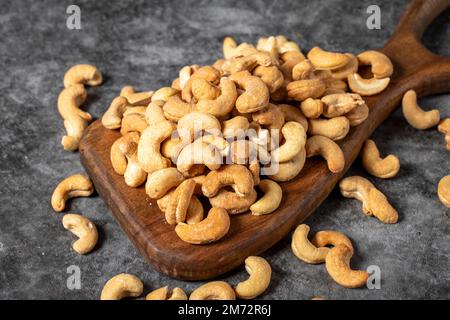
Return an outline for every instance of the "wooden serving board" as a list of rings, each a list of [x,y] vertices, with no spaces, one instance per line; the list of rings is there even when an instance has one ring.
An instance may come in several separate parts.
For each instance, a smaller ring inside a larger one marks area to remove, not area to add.
[[[412,1],[403,16],[395,33],[382,50],[392,60],[395,70],[388,88],[379,95],[365,98],[370,110],[369,118],[356,128],[352,128],[348,136],[339,143],[344,153],[346,161],[345,170],[338,174],[331,174],[327,168],[325,161],[318,158],[308,159],[304,168],[295,180],[281,184],[283,191],[283,200],[277,212],[264,216],[253,216],[249,214],[231,216],[231,226],[228,235],[219,241],[208,245],[191,245],[180,240],[174,232],[174,227],[167,224],[162,213],[154,202],[147,197],[143,187],[136,189],[126,186],[123,177],[114,172],[110,160],[110,146],[121,134],[104,128],[99,120],[89,126],[81,142],[80,149],[81,161],[92,180],[98,192],[110,209],[122,228],[144,257],[159,271],[172,277],[189,280],[208,279],[224,273],[242,264],[247,256],[260,254],[272,246],[288,234],[290,230],[307,218],[326,198],[356,158],[363,143],[400,103],[403,93],[410,89],[416,90],[419,96],[441,93],[450,91],[450,59],[432,54],[421,45],[420,40],[425,29],[437,15],[450,5],[450,0]]]

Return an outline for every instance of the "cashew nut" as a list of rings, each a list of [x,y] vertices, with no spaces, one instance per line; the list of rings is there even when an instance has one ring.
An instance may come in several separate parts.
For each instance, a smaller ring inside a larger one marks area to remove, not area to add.
[[[447,145],[447,149],[450,150],[450,118],[448,118],[441,121],[441,122],[438,126],[438,130],[444,134],[445,134],[445,140]]]
[[[282,190],[278,183],[268,179],[260,180],[259,187],[264,193],[263,197],[262,197],[252,205],[250,206],[250,210],[252,213],[252,215],[262,215],[271,213],[276,210],[279,206],[281,202],[282,198]]]
[[[349,58],[349,59],[348,63],[343,66],[333,70],[331,70],[331,74],[334,79],[343,80],[347,80],[348,75],[355,73],[358,71],[358,60],[353,54],[347,53],[346,54]]]
[[[344,244],[339,244],[330,250],[326,257],[325,265],[327,271],[336,283],[347,288],[356,288],[364,286],[368,280],[369,274],[365,271],[356,270],[352,270],[350,266],[350,260],[353,254],[353,250],[348,247]]]
[[[319,135],[327,137],[334,141],[344,139],[348,133],[350,129],[350,124],[348,119],[344,116],[339,116],[341,117],[337,117],[329,119],[310,119],[309,122],[308,133],[311,135]]]
[[[204,213],[203,206],[199,199],[194,195],[192,196],[187,209],[185,221],[188,224],[194,224],[199,222],[203,220]],[[169,202],[176,189],[173,189],[164,196],[157,200],[157,204],[160,210],[165,213]],[[197,193],[195,189],[194,188],[194,193]]]
[[[192,143],[184,147],[181,151],[177,159],[177,169],[184,175],[191,175],[193,170],[195,170],[195,165],[205,165],[211,170],[215,170],[219,169],[222,163],[222,157],[219,151],[215,147],[214,145],[205,142],[201,140],[197,140]]]
[[[262,51],[256,51],[256,52],[243,56],[236,56],[226,62],[222,65],[222,69],[228,74],[234,74],[243,71],[251,71],[258,66],[268,67],[277,64],[277,62],[273,56],[270,53]]]
[[[129,105],[134,106],[146,106],[150,103],[153,93],[153,91],[136,92],[134,88],[131,86],[126,86],[121,89],[120,96],[121,96],[127,99]]]
[[[209,198],[209,201],[212,207],[225,209],[228,213],[232,215],[247,212],[252,204],[254,204],[257,198],[257,193],[253,188],[249,195],[243,196],[239,195],[235,192],[225,189],[221,189],[214,197]]]
[[[249,113],[258,111],[264,108],[268,105],[269,101],[269,93],[268,89],[266,85],[259,77],[253,76],[247,71],[243,71],[232,74],[229,79],[235,82],[239,88],[245,90],[237,99],[235,104],[238,111],[242,113]]]
[[[166,220],[169,224],[174,225],[177,223],[183,222],[186,220],[187,212],[194,190],[196,184],[194,180],[189,179],[180,183],[170,197],[165,211],[165,216]]]
[[[165,168],[155,171],[148,176],[145,186],[146,193],[150,198],[154,199],[158,199],[166,195],[169,190],[177,186],[185,180],[184,176],[175,168],[171,167],[169,168]]]
[[[230,145],[227,140],[219,136],[213,135],[209,134],[211,135],[205,135],[198,138],[195,141],[199,140],[208,144],[212,144],[222,156],[226,156],[227,155],[229,151]]]
[[[351,241],[347,236],[340,232],[328,230],[324,230],[326,231],[320,231],[316,233],[315,234],[311,240],[311,243],[315,246],[319,248],[322,247],[332,246],[334,247],[340,244],[343,244],[350,248],[352,252],[354,251],[353,246]]]
[[[217,170],[209,172],[202,185],[202,190],[203,194],[207,197],[214,197],[219,191],[222,187],[233,185],[236,193],[239,195],[244,197],[250,194],[253,190],[254,183],[252,174],[245,166],[241,165],[232,164],[224,166]]]
[[[326,89],[326,84],[322,79],[316,78],[312,78],[306,79],[301,80],[293,81],[288,84],[286,88],[288,97],[294,100],[298,101],[302,101],[308,98],[317,98],[321,97],[324,93]]]
[[[235,291],[238,298],[245,299],[252,299],[258,296],[264,292],[269,287],[272,273],[272,270],[269,264],[264,258],[255,256],[248,256],[245,261],[245,269],[249,274],[249,278],[246,280],[241,282],[235,287]]]
[[[170,167],[171,163],[170,160],[162,156],[160,152],[160,146],[163,141],[170,136],[175,129],[175,125],[168,121],[163,121],[148,127],[143,131],[139,141],[137,153],[138,161],[141,166],[146,172],[150,174],[155,171],[163,168]]]
[[[147,128],[148,124],[146,120],[146,113],[147,107],[139,106],[129,108],[124,112],[121,125],[120,134],[124,135],[130,132],[137,132],[141,133]]]
[[[308,122],[301,110],[293,106],[286,104],[279,104],[278,106],[281,110],[283,112],[284,116],[286,122],[294,121],[300,123],[306,132],[308,129]]]
[[[76,174],[66,178],[58,184],[53,193],[51,199],[51,203],[53,208],[56,212],[60,212],[64,210],[66,203],[70,198],[79,197],[88,197],[94,192],[94,188],[92,183],[90,179],[86,176],[80,174]]]
[[[296,81],[297,80],[301,80],[308,79],[313,77],[314,70],[314,66],[312,64],[310,60],[304,60],[302,61],[301,61],[292,68],[292,80]]]
[[[176,122],[184,116],[196,110],[196,106],[194,103],[190,103],[184,102],[178,95],[174,95],[169,97],[167,101],[163,107],[165,117],[169,120]]]
[[[357,126],[363,122],[368,118],[369,114],[369,108],[366,103],[359,105],[346,114],[345,113],[345,117],[349,120],[350,127],[352,127]]]
[[[173,289],[171,294],[169,294],[168,290],[168,286],[166,286],[155,290],[146,295],[146,300],[187,300],[187,296],[184,291],[180,288],[176,287]]]
[[[224,58],[226,59],[230,59],[238,55],[243,55],[244,51],[249,51],[253,52],[257,50],[251,45],[246,43],[242,43],[238,46],[234,39],[230,37],[226,37],[223,41],[223,50]]]
[[[115,276],[109,280],[105,285],[101,293],[100,300],[119,300],[126,297],[137,297],[141,295],[143,291],[143,284],[141,280],[135,276],[130,274],[123,273]]]
[[[190,295],[189,300],[235,300],[236,296],[234,291],[232,287],[227,283],[223,281],[214,281],[205,284],[194,290]]]
[[[119,148],[122,154],[126,157],[127,161],[127,165],[124,174],[125,183],[131,187],[137,187],[144,183],[147,177],[147,173],[143,170],[137,159],[137,153],[138,143],[136,142],[128,141],[128,143],[119,144]]]
[[[230,156],[232,163],[241,164],[247,164],[257,160],[262,163],[266,164],[270,162],[270,156],[267,150],[263,146],[259,145],[252,141],[248,140],[235,140],[230,145]]]
[[[245,134],[249,128],[249,122],[247,118],[242,116],[237,116],[222,122],[222,131],[223,137],[227,139],[236,138],[242,138],[246,135]]]
[[[325,247],[321,247],[317,248],[309,241],[308,236],[310,229],[309,225],[304,224],[297,226],[294,232],[292,238],[291,246],[292,250],[296,257],[305,262],[311,264],[316,264],[323,263],[330,249]]]
[[[440,114],[439,110],[435,109],[426,112],[420,108],[420,107],[417,103],[417,96],[415,90],[408,90],[404,95],[402,101],[402,108],[403,114],[408,123],[413,127],[417,129],[422,130],[428,129],[435,126],[439,123],[440,119]]]
[[[388,77],[380,79],[376,78],[366,79],[361,77],[357,72],[353,74],[349,74],[347,78],[350,89],[354,92],[359,94],[363,96],[368,96],[375,95],[381,92],[386,89],[391,79]]]
[[[184,101],[190,102],[194,102],[194,99],[192,90],[192,86],[193,82],[197,79],[202,79],[207,81],[212,84],[217,84],[219,81],[221,76],[220,71],[211,66],[204,66],[197,69],[190,77],[182,89],[181,96]]]
[[[274,66],[264,67],[266,66],[257,66],[253,71],[253,75],[261,78],[261,79],[266,85],[269,89],[269,93],[273,93],[277,91],[279,88],[283,86],[284,81],[284,77],[282,73],[279,69],[278,67]]]
[[[288,181],[296,177],[300,172],[303,168],[305,163],[306,157],[306,152],[304,148],[293,158],[289,161],[280,163],[278,165],[278,171],[274,174],[270,175],[271,179],[279,182],[283,182]]]
[[[178,122],[177,127],[177,131],[181,139],[184,144],[189,144],[197,138],[197,134],[200,133],[205,132],[217,135],[221,133],[221,127],[220,123],[217,118],[212,115],[208,113],[202,112],[191,112],[181,118]]]
[[[101,84],[103,79],[101,73],[95,66],[87,64],[79,64],[73,66],[67,70],[64,76],[64,80],[63,80],[65,89],[78,84],[93,86],[97,86]]]
[[[116,173],[123,176],[126,170],[128,161],[126,156],[123,151],[125,150],[124,145],[133,143],[136,144],[139,142],[139,133],[135,132],[130,132],[125,135],[119,138],[112,144],[110,153],[111,163],[113,168]]]
[[[341,116],[351,111],[358,106],[365,104],[364,100],[362,100],[361,96],[357,94],[345,93],[339,93],[327,95],[321,98],[324,105],[323,111],[323,115],[328,118],[331,118]]]
[[[360,65],[371,65],[371,70],[375,78],[381,79],[392,76],[393,71],[393,67],[392,63],[388,57],[384,54],[378,51],[371,50],[360,53],[357,57]]]
[[[438,185],[438,190],[437,192],[440,200],[446,207],[450,208],[450,175],[446,176],[441,179]]]
[[[196,106],[199,111],[206,112],[214,116],[219,117],[223,116],[229,113],[233,108],[237,98],[237,91],[234,82],[225,78],[220,79],[220,95],[214,99],[199,99]]]
[[[309,98],[301,102],[300,107],[301,110],[306,117],[310,119],[318,119],[323,112],[324,106],[323,102],[319,99],[318,99]]]
[[[194,224],[178,223],[175,229],[176,234],[184,241],[193,244],[205,244],[217,241],[226,235],[230,226],[230,219],[226,210],[222,208],[211,208],[206,219]]]
[[[279,130],[284,125],[285,121],[285,117],[283,112],[276,104],[269,103],[268,107],[252,114],[253,121],[261,125],[267,126],[270,130]]]
[[[365,143],[361,151],[362,164],[366,171],[372,175],[379,178],[391,178],[397,175],[400,168],[400,163],[398,158],[393,155],[389,155],[383,159],[380,155],[379,151],[374,141],[369,139]]]
[[[78,253],[82,255],[86,254],[92,251],[96,244],[98,239],[98,234],[96,226],[87,218],[77,214],[67,214],[63,216],[62,223],[64,228],[70,231],[78,237],[79,239],[73,243],[72,248]]]
[[[345,66],[349,62],[350,58],[347,54],[325,51],[318,47],[314,47],[308,52],[307,56],[310,61],[317,69],[324,69],[333,70]]]
[[[306,60],[305,59],[304,55],[300,52],[294,51],[288,51],[280,55],[282,63],[280,66],[280,72],[281,70],[284,76],[286,82],[292,80],[292,75],[293,69],[296,65],[302,61]]]
[[[82,111],[79,107],[85,100],[87,96],[86,90],[82,84],[76,84],[63,90],[59,95],[57,104],[59,113],[64,120],[64,125],[68,135],[64,135],[61,142],[65,150],[69,150],[74,151],[78,149],[79,143],[84,130],[92,119],[92,117],[89,113]]]
[[[180,89],[183,89],[191,76],[199,67],[198,65],[193,65],[189,66],[186,66],[182,68],[179,72],[179,83]]]
[[[179,90],[175,89],[171,87],[162,87],[153,93],[151,100],[153,102],[160,101],[167,102],[170,97],[174,96],[179,94]]]
[[[369,216],[375,216],[381,221],[388,224],[395,224],[398,220],[398,213],[390,204],[385,196],[369,181],[363,177],[355,176],[344,178],[339,184],[341,193],[344,197],[359,199],[362,203],[362,209],[365,214]]]
[[[289,121],[282,127],[281,131],[285,140],[284,144],[272,151],[271,155],[272,159],[272,162],[284,162],[292,160],[300,151],[304,149],[306,141],[306,132],[299,122]]]
[[[119,96],[114,99],[111,103],[108,109],[102,117],[102,122],[103,126],[109,129],[115,129],[120,128],[124,112],[125,112],[128,106],[128,102],[126,98]]]
[[[179,137],[175,137],[174,136],[164,140],[161,146],[161,154],[165,157],[171,159],[174,164],[176,164],[176,161],[178,156],[182,149],[183,149],[184,145]]]
[[[191,87],[192,94],[195,99],[195,101],[202,100],[213,100],[217,98],[220,94],[220,91],[218,87],[206,80],[201,78],[197,78],[192,80]]]
[[[333,173],[341,172],[345,166],[345,158],[343,153],[340,147],[332,140],[324,136],[314,135],[307,139],[306,145],[306,156],[307,158],[315,156],[320,155],[326,159],[329,170]]]

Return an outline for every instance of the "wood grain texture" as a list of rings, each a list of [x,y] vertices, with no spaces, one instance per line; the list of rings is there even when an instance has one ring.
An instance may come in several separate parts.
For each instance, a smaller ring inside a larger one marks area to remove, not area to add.
[[[157,208],[156,203],[147,197],[143,187],[135,189],[129,187],[124,183],[124,179],[113,171],[110,161],[110,146],[120,136],[119,132],[105,129],[99,121],[93,122],[86,131],[80,146],[81,161],[95,185],[96,189],[111,210],[114,216],[128,236],[144,257],[159,271],[173,277],[188,280],[208,279],[224,273],[242,264],[247,256],[260,254],[272,246],[288,234],[290,230],[307,218],[325,199],[356,158],[363,143],[400,103],[403,93],[410,89],[416,90],[419,96],[450,92],[450,60],[431,53],[421,45],[420,39],[425,29],[436,16],[450,5],[450,0],[428,0],[426,1],[414,1],[410,4],[393,36],[382,51],[390,57],[394,65],[394,73],[389,87],[379,95],[365,98],[370,108],[369,118],[359,126],[352,129],[347,137],[339,142],[346,158],[346,165],[344,171],[338,174],[331,174],[328,170],[325,161],[315,158],[308,159],[304,168],[297,178],[281,185],[283,190],[283,200],[278,210],[270,215],[262,216],[254,216],[244,214],[231,217],[231,227],[227,236],[216,243],[202,246],[188,244],[180,240],[174,232],[174,227],[166,223],[162,212]]]

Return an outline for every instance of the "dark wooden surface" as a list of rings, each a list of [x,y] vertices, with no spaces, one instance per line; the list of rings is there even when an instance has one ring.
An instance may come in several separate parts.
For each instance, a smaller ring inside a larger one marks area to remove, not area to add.
[[[343,150],[346,160],[345,170],[339,174],[330,174],[324,161],[319,159],[308,159],[304,168],[297,178],[282,185],[284,197],[279,209],[270,215],[257,217],[246,214],[231,217],[231,229],[227,236],[216,243],[203,246],[190,245],[180,240],[175,233],[173,226],[169,226],[154,202],[146,196],[143,187],[136,189],[126,186],[122,177],[112,171],[109,155],[111,144],[119,137],[119,133],[104,128],[98,120],[87,129],[80,146],[81,161],[94,182],[96,189],[111,210],[115,218],[141,253],[157,270],[176,278],[197,280],[211,278],[224,273],[242,264],[244,259],[250,255],[256,255],[268,249],[285,236],[290,230],[309,216],[328,195],[357,157],[362,144],[399,104],[403,93],[409,89],[415,89],[419,96],[441,93],[450,91],[450,59],[431,54],[420,43],[420,39],[428,24],[442,11],[450,5],[450,0],[440,1],[427,0],[412,2],[402,19],[394,35],[382,50],[390,57],[394,64],[394,71],[389,88],[379,95],[365,98],[370,108],[369,118],[361,125],[352,129],[348,136],[339,143]]]

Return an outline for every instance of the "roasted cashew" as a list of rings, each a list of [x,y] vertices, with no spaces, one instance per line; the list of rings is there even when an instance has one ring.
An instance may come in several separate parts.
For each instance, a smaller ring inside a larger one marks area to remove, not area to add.
[[[169,98],[173,96],[178,95],[180,91],[175,89],[171,87],[163,87],[154,92],[151,98],[151,101],[154,102],[158,101],[167,102]]]
[[[445,140],[447,145],[447,149],[450,150],[450,118],[449,118],[442,120],[438,126],[438,131],[443,133],[444,135],[445,133]]]
[[[272,130],[278,130],[282,128],[285,123],[285,117],[283,112],[276,104],[269,103],[268,107],[252,114],[253,121],[259,124],[267,127]]]
[[[403,114],[408,123],[413,127],[417,129],[422,130],[428,129],[435,126],[439,124],[440,118],[440,113],[438,109],[434,109],[427,112],[421,109],[417,102],[417,96],[415,90],[408,90],[404,95],[402,101],[402,108]]]
[[[124,174],[124,179],[126,184],[131,187],[138,187],[146,181],[147,175],[146,171],[142,169],[142,168],[138,161],[137,157],[137,153],[138,143],[136,142],[128,142],[130,143],[119,144],[119,148],[121,152],[127,159],[127,165]]]
[[[227,140],[223,138],[220,136],[209,134],[210,135],[205,135],[200,137],[195,140],[196,141],[198,140],[214,146],[221,155],[225,157],[228,153],[230,148],[230,145]]]
[[[322,69],[333,70],[345,66],[349,62],[350,58],[346,54],[327,51],[325,51],[318,47],[314,47],[308,52],[307,56],[310,61],[317,69]]]
[[[162,197],[167,194],[169,190],[176,187],[185,180],[184,176],[175,168],[171,167],[169,168],[165,168],[155,171],[148,176],[145,186],[146,193],[150,198],[154,199],[158,199]]]
[[[199,99],[196,106],[197,110],[208,113],[216,117],[220,117],[225,115],[229,113],[233,108],[237,98],[237,91],[234,82],[225,78],[220,79],[220,95],[213,99]]]
[[[271,179],[279,182],[283,182],[288,181],[296,177],[300,172],[303,168],[305,163],[306,158],[306,154],[305,149],[302,149],[294,158],[289,161],[280,163],[277,165],[279,166],[278,171],[274,174],[270,175]]]
[[[278,183],[268,179],[259,181],[259,185],[260,189],[265,193],[260,199],[250,206],[250,210],[252,213],[252,215],[262,215],[271,213],[276,210],[279,206],[281,202],[282,198],[282,190]]]
[[[191,76],[199,67],[198,65],[192,65],[190,66],[186,66],[182,68],[179,72],[179,85],[181,90],[184,88],[187,82]]]
[[[386,89],[390,81],[390,77],[380,79],[376,78],[366,79],[361,77],[357,72],[353,74],[349,74],[347,78],[350,89],[354,92],[359,94],[363,96],[369,96],[378,94]]]
[[[102,123],[105,128],[111,129],[115,129],[120,128],[123,116],[128,106],[128,102],[126,98],[121,96],[114,98],[108,109],[102,117]]]
[[[310,119],[309,122],[308,133],[311,135],[319,135],[327,137],[334,141],[344,139],[348,133],[350,129],[350,124],[348,119],[344,116],[339,116],[341,117],[337,117],[329,119]]]
[[[184,222],[186,219],[188,208],[192,198],[196,183],[192,180],[188,179],[180,183],[170,197],[165,211],[165,217],[168,224],[174,225],[181,222]]]
[[[220,152],[216,149],[214,145],[205,142],[201,140],[197,140],[192,143],[184,147],[181,151],[177,159],[177,168],[183,175],[188,176],[192,174],[192,170],[195,170],[195,165],[204,165],[211,170],[215,170],[219,169],[222,163],[222,156]]]
[[[189,300],[235,300],[236,296],[234,291],[232,287],[227,283],[223,281],[214,281],[205,284],[194,290],[190,295]]]
[[[95,66],[87,64],[79,64],[73,66],[67,70],[64,76],[64,80],[63,80],[65,89],[78,84],[84,85],[85,84],[91,86],[97,86],[101,84],[103,79],[101,73]]]
[[[77,214],[67,214],[63,216],[62,223],[64,228],[70,231],[78,237],[79,239],[73,243],[72,248],[78,253],[82,255],[86,254],[92,251],[96,244],[98,239],[98,232],[96,226],[87,218]]]
[[[179,119],[177,126],[177,132],[181,139],[184,144],[189,144],[197,138],[198,133],[206,132],[211,134],[216,135],[221,133],[221,127],[220,123],[217,118],[212,115],[208,113],[202,112],[192,112]]]
[[[197,78],[192,80],[191,87],[192,94],[195,99],[195,101],[202,100],[213,100],[217,98],[220,94],[220,90],[218,87],[206,80],[201,78]]]
[[[278,62],[270,53],[262,51],[256,51],[256,52],[243,56],[236,56],[226,62],[222,67],[226,74],[231,74],[237,73],[243,71],[247,71],[251,72],[253,70],[258,66],[268,67],[270,66],[277,65]]]
[[[193,244],[205,244],[217,241],[227,234],[230,226],[230,219],[226,210],[221,208],[211,208],[206,219],[194,224],[178,223],[175,229],[175,231],[181,240]]]
[[[389,203],[386,197],[369,181],[363,177],[355,176],[351,176],[342,180],[339,185],[343,197],[359,199],[362,203],[362,209],[365,214],[369,216],[375,216],[381,221],[387,224],[395,224],[398,220],[398,213]]]
[[[187,209],[185,221],[188,224],[194,224],[199,222],[203,220],[204,214],[203,206],[199,199],[194,195],[192,196]],[[169,202],[171,197],[175,192],[176,189],[173,189],[165,195],[157,200],[157,204],[160,210],[165,213]],[[196,193],[196,191],[194,188],[194,193]]]
[[[273,93],[276,92],[279,88],[283,86],[284,82],[284,77],[281,71],[280,71],[278,67],[274,66],[264,67],[266,66],[257,66],[253,71],[253,75],[261,78],[261,79],[266,85],[269,89],[269,93]]]
[[[214,196],[224,187],[233,185],[235,191],[238,195],[243,197],[247,196],[253,192],[254,182],[252,173],[245,166],[241,165],[233,164],[229,164],[231,165],[226,165],[217,170],[212,171],[208,173],[202,185],[202,191],[205,196],[209,198]]]
[[[294,100],[298,101],[302,101],[308,98],[317,98],[321,97],[324,93],[326,89],[326,84],[322,79],[314,78],[306,79],[301,80],[293,81],[288,84],[286,88],[288,97]]]
[[[437,194],[440,200],[446,207],[450,208],[450,175],[444,177],[439,181]]]
[[[400,164],[399,159],[395,156],[391,154],[384,158],[384,159],[380,157],[379,151],[374,141],[369,139],[365,143],[361,151],[362,164],[366,171],[372,175],[379,178],[391,178],[397,175],[400,168]]]
[[[227,189],[221,189],[216,196],[209,198],[209,201],[212,207],[225,209],[228,213],[232,215],[242,213],[248,211],[251,206],[255,202],[257,198],[257,194],[254,188],[249,195],[243,197],[239,195],[235,192],[226,190]]]
[[[115,172],[120,175],[124,175],[127,167],[128,161],[127,157],[124,153],[124,145],[130,144],[132,143],[137,144],[139,141],[139,133],[135,132],[130,132],[116,140],[111,146],[110,157],[112,166]]]
[[[290,161],[304,149],[306,142],[306,134],[305,130],[301,124],[297,122],[291,121],[286,123],[285,123],[281,130],[281,132],[284,138],[285,142],[275,150],[272,150],[271,154],[272,162],[278,162],[278,163]]]
[[[171,137],[163,141],[161,148],[161,154],[165,157],[171,159],[174,164],[176,164],[176,161],[178,156],[182,149],[183,149],[184,145],[179,137]]]
[[[78,149],[79,143],[84,130],[92,119],[92,117],[89,113],[82,111],[79,107],[85,100],[87,96],[87,92],[82,84],[76,84],[65,89],[59,94],[57,104],[58,110],[64,121],[64,125],[68,135],[64,135],[61,142],[65,150],[69,150],[74,151]]]
[[[53,193],[51,199],[51,203],[53,208],[56,212],[60,212],[64,210],[66,203],[70,198],[79,197],[87,197],[91,195],[94,191],[94,187],[91,180],[86,176],[80,174],[76,174],[66,178],[58,184]]]
[[[249,122],[247,118],[242,116],[237,116],[222,122],[222,134],[225,139],[239,138],[243,138],[249,128]]]
[[[157,124],[161,122],[163,122],[167,121],[163,111],[162,106],[165,103],[161,100],[155,100],[157,101],[152,101],[147,107],[145,111],[145,116],[147,123],[149,126]]]
[[[330,250],[326,257],[325,265],[327,271],[336,283],[347,288],[358,288],[364,286],[367,282],[369,275],[366,271],[354,270],[350,269],[350,260],[353,254],[353,250],[348,247],[344,244],[339,244]]]
[[[302,60],[292,68],[292,79],[290,79],[295,81],[299,80],[303,80],[308,79],[314,77],[314,67],[311,62],[310,60]]]
[[[234,57],[235,56],[242,55],[247,51],[254,52],[257,50],[251,45],[246,43],[242,43],[238,46],[234,39],[230,37],[226,37],[223,41],[223,54],[225,59],[230,59]]]
[[[345,93],[339,93],[335,94],[327,95],[321,98],[324,105],[323,111],[323,115],[328,118],[331,118],[341,116],[351,111],[355,108],[366,103],[362,100],[361,96],[357,94]]]
[[[259,145],[252,141],[248,140],[235,140],[230,145],[230,158],[232,163],[245,165],[252,162],[257,160],[264,164],[268,164],[270,161],[270,155],[264,147],[264,146]]]
[[[369,114],[369,108],[365,103],[361,105],[359,105],[346,114],[345,113],[345,117],[349,120],[350,127],[352,127],[357,126],[363,122],[368,118]]]
[[[178,95],[174,95],[169,97],[167,101],[163,107],[165,117],[169,120],[176,122],[184,116],[196,110],[196,106],[194,103],[190,103],[184,102]]]
[[[340,244],[343,244],[347,246],[352,252],[354,251],[353,246],[351,241],[347,236],[342,233],[337,231],[325,230],[324,231],[320,231],[316,233],[315,234],[311,240],[311,243],[315,246],[319,248],[322,247],[332,246],[334,247]]]
[[[203,79],[213,84],[218,84],[221,75],[220,71],[211,66],[204,66],[197,69],[190,77],[183,88],[181,94],[183,100],[189,103],[194,101],[192,89],[192,84],[194,80],[199,79]]]
[[[143,131],[139,141],[137,153],[138,161],[141,166],[146,172],[150,174],[155,171],[163,168],[170,167],[171,163],[170,160],[162,156],[160,152],[160,146],[163,141],[169,137],[175,129],[175,125],[167,120],[148,127]]]
[[[235,288],[236,296],[242,299],[252,299],[258,296],[264,292],[269,287],[272,273],[272,270],[269,264],[264,258],[255,256],[250,256],[245,259],[245,268],[249,275],[248,279],[239,283]]]
[[[393,67],[392,63],[388,57],[384,54],[378,51],[371,50],[365,51],[359,54],[357,57],[360,65],[371,65],[371,70],[375,78],[381,79],[392,76],[393,71]]]
[[[315,119],[319,118],[322,114],[323,112],[324,106],[323,102],[319,99],[318,99],[309,98],[301,102],[300,107],[301,110],[305,116],[306,117],[310,119]]]
[[[137,92],[135,90],[132,86],[126,86],[121,89],[120,96],[121,96],[127,99],[129,105],[134,106],[146,106],[151,102],[152,94],[153,96],[153,91],[149,91]]]
[[[348,75],[355,73],[358,71],[358,60],[353,54],[347,53],[346,54],[349,58],[349,59],[348,63],[343,66],[333,70],[331,70],[331,74],[334,79],[343,80],[347,80]]]
[[[143,291],[143,284],[141,280],[135,276],[130,274],[123,273],[115,276],[109,280],[105,285],[102,291],[100,299],[103,300],[119,300],[126,297],[137,297],[141,295]]]
[[[266,85],[259,77],[253,76],[247,71],[243,71],[232,74],[228,79],[234,81],[239,88],[245,90],[237,99],[235,104],[238,111],[242,113],[250,113],[258,111],[264,108],[268,105],[269,101],[269,91]]]
[[[146,295],[146,300],[186,300],[188,299],[186,294],[185,293],[181,288],[177,287],[173,289],[171,294],[169,294],[168,290],[168,286],[166,286],[155,290]]]
[[[121,125],[120,134],[124,135],[130,132],[137,132],[141,133],[147,128],[148,124],[146,120],[146,113],[147,107],[139,106],[129,108],[124,112]]]
[[[308,129],[308,122],[301,110],[291,105],[287,104],[279,104],[278,106],[284,114],[284,118],[285,122],[295,121],[296,122],[300,123],[306,132]]]
[[[292,80],[292,75],[293,69],[296,65],[302,61],[306,60],[305,59],[304,55],[300,52],[294,51],[289,51],[284,53],[280,56],[282,63],[280,66],[280,70],[283,74],[286,82],[287,80],[288,82]]]
[[[300,224],[295,230],[292,237],[291,248],[296,257],[305,262],[311,264],[317,264],[325,262],[325,259],[330,249],[325,247],[320,247],[318,248],[311,243],[308,238],[308,234],[310,230],[309,226],[305,224]]]
[[[306,156],[307,158],[319,155],[323,157],[327,162],[328,168],[332,173],[336,173],[340,172],[344,169],[345,165],[345,158],[343,153],[340,147],[332,140],[324,136],[316,135],[309,137],[306,143]]]

